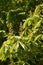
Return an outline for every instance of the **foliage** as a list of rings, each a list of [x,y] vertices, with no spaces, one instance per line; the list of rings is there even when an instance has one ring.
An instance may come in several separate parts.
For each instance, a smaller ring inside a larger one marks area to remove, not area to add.
[[[16,36],[10,32],[8,35],[7,32],[5,32],[6,33],[4,36],[2,35],[3,37],[5,36],[5,37],[7,37],[6,41],[4,41],[0,49],[0,60],[3,62],[3,61],[6,62],[7,61],[7,58],[9,60],[9,63],[7,65],[38,65],[39,64],[39,65],[43,65],[43,4],[37,6],[32,16],[31,16],[25,20],[24,24],[23,24],[23,31],[21,36]],[[7,13],[7,16],[8,18],[7,19],[8,21],[5,22],[7,22],[6,25],[9,28],[9,23],[11,27],[11,29],[13,25],[15,22],[12,21],[12,19],[14,19],[12,14],[12,10],[9,11],[9,13]],[[10,17],[12,15],[11,20]],[[11,24],[11,22],[13,23]],[[3,31],[0,31],[3,32]],[[9,14],[9,13],[11,13]],[[2,22],[1,23],[2,24]],[[19,2],[18,2],[19,3]],[[14,12],[14,11],[13,11]],[[13,13],[14,14],[14,13]],[[16,15],[15,15],[16,16]],[[15,17],[16,18],[16,17]],[[18,19],[17,20],[18,20]],[[4,64],[3,65],[4,65]]]
[[[39,4],[43,3],[43,0],[0,0],[0,17],[3,23],[1,27],[0,28],[3,28],[1,29],[6,30],[4,31],[8,33],[9,31],[9,27],[7,27],[8,23],[10,26],[10,23],[13,23],[13,30],[15,35],[19,35],[19,26],[21,21],[23,24],[23,20],[24,20],[31,15],[29,15],[31,10],[33,14],[35,7]]]

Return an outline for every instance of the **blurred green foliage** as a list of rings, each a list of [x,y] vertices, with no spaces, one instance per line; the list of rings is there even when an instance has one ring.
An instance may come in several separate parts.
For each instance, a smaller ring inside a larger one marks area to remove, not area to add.
[[[43,65],[43,0],[0,0],[0,65]],[[20,22],[22,22],[23,26],[22,27],[22,34],[19,36],[15,36],[20,34],[19,33]]]
[[[37,5],[42,3],[43,1],[43,0],[0,0],[0,17],[3,22],[3,25],[0,27],[4,27],[1,29],[5,29],[3,30],[8,31],[7,23],[7,21],[10,26],[10,22],[13,23],[13,29],[15,34],[18,35],[19,35],[18,31],[19,33],[19,26],[21,21],[23,24],[23,20],[24,20],[31,15],[29,15],[31,10],[32,14],[33,13],[35,8],[36,8]]]

